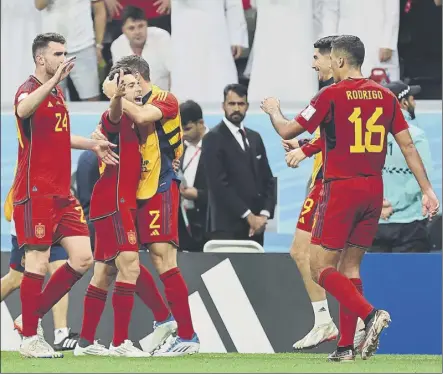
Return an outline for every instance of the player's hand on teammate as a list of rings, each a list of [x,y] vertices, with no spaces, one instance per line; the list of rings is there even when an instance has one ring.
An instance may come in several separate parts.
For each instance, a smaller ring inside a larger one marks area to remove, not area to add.
[[[278,99],[273,97],[270,97],[266,98],[262,101],[260,106],[263,111],[268,114],[270,114],[277,111],[280,111],[280,103]]]
[[[96,140],[96,145],[93,150],[97,155],[105,164],[110,165],[117,165],[119,162],[119,156],[112,149],[112,148],[116,148],[118,146],[106,140]]]
[[[282,143],[283,147],[286,152],[290,152],[290,151],[295,149],[300,148],[299,142],[297,138],[293,138],[288,140],[282,139]]]
[[[431,188],[430,190],[423,193],[422,202],[422,210],[423,216],[428,216],[429,220],[433,220],[431,219],[438,213],[439,209],[439,201],[435,193]]]
[[[72,56],[59,65],[59,66],[53,77],[53,80],[54,78],[56,84],[60,83],[63,80],[69,75],[70,71],[74,68],[76,56]]]
[[[285,161],[286,161],[288,167],[294,168],[298,167],[300,162],[304,160],[306,156],[301,149],[302,148],[297,148],[286,153],[285,157]]]

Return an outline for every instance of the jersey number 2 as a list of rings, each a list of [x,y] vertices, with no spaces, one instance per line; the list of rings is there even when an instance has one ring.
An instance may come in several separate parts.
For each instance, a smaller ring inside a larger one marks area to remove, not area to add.
[[[60,132],[69,130],[68,129],[68,123],[67,114],[65,113],[63,117],[62,113],[55,113],[55,118],[56,116],[57,122],[55,128],[55,132]]]
[[[367,152],[376,153],[382,152],[384,144],[385,132],[385,127],[382,125],[377,125],[376,122],[379,119],[383,112],[383,107],[377,107],[371,117],[366,122],[366,129],[363,140],[363,125],[361,117],[361,107],[356,107],[348,118],[350,122],[354,124],[355,128],[354,130],[355,136],[355,144],[350,146],[350,153],[363,153]],[[379,144],[372,144],[372,134],[376,133],[380,134]]]

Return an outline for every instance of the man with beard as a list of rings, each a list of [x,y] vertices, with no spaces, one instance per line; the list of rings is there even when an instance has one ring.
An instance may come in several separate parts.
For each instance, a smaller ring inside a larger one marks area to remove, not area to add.
[[[209,226],[208,231],[210,239],[253,240],[263,245],[264,233],[268,219],[273,217],[276,200],[275,182],[268,161],[265,148],[260,134],[254,131],[244,127],[243,121],[248,109],[247,88],[239,84],[232,84],[225,87],[223,107],[225,114],[223,121],[204,136],[202,146],[202,158],[207,178],[208,192]]]
[[[384,192],[384,202],[377,233],[370,251],[375,252],[401,252],[429,252],[431,248],[427,226],[427,219],[421,215],[421,196],[420,189],[403,157],[400,148],[389,133],[387,140],[387,156],[383,170]],[[428,174],[432,171],[432,162],[429,145],[424,131],[418,127],[415,117],[415,109],[416,105],[414,97],[421,91],[421,86],[409,86],[400,81],[390,83],[386,87],[391,90],[398,99],[404,116],[408,123],[411,136],[415,146],[421,155]]]

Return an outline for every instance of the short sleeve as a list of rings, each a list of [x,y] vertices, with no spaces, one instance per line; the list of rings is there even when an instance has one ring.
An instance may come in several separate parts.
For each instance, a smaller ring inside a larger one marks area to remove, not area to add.
[[[302,152],[308,157],[311,157],[316,154],[322,151],[322,144],[323,140],[319,137],[316,137],[309,142],[304,144],[301,148]]]
[[[395,135],[400,132],[409,128],[409,126],[401,110],[400,105],[397,99],[395,99],[394,108],[394,114],[392,123],[391,130],[392,135]]]
[[[174,95],[169,92],[165,91],[160,91],[162,92],[157,93],[150,104],[156,107],[161,110],[164,119],[166,120],[175,118],[178,114],[179,107],[178,102]]]
[[[299,114],[294,119],[307,131],[312,134],[328,116],[330,111],[330,91],[332,87],[328,86],[319,91],[319,93],[313,98],[308,106]]]
[[[102,115],[101,120],[101,124],[104,130],[108,133],[116,133],[120,131],[120,122],[118,123],[113,123],[109,118],[109,112],[107,109]]]

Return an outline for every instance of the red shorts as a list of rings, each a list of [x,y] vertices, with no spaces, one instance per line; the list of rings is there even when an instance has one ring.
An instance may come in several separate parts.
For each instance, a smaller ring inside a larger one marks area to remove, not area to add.
[[[45,245],[50,246],[55,243],[60,241],[63,237],[82,236],[89,236],[89,232],[82,208],[77,200],[73,196],[67,197],[41,196],[43,197],[33,197],[22,203],[15,205],[13,212],[19,248],[25,245]]]
[[[359,247],[366,249],[370,247],[377,231],[383,200],[383,183],[381,177],[359,177],[345,180],[336,180],[324,183],[314,221],[311,242],[330,250],[342,250],[348,245]]]
[[[95,238],[94,259],[97,261],[110,261],[116,258],[120,252],[129,251],[138,251],[139,247],[137,239],[136,224],[135,226],[136,213],[136,209],[124,209],[116,212],[111,215],[92,221],[95,231]]]
[[[178,231],[178,216],[180,197],[179,189],[177,182],[173,181],[168,191],[155,194],[151,199],[138,201],[137,218],[137,229],[139,236],[140,243],[144,245],[154,243],[170,243],[177,247],[179,246]]]
[[[300,213],[296,228],[307,232],[311,233],[312,229],[312,226],[320,195],[323,185],[322,179],[316,180],[314,185],[304,202],[302,210]]]

